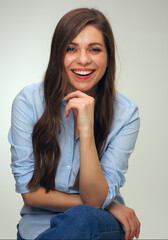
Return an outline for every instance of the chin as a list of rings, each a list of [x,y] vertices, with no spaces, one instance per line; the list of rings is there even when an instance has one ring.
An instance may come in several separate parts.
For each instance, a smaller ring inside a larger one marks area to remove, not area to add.
[[[76,89],[90,96],[95,97],[96,93],[96,89],[94,89],[86,88],[88,89],[84,88],[86,89]]]
[[[74,89],[84,92],[90,91],[92,89],[90,87],[86,86],[74,86]]]
[[[85,93],[89,95],[92,95],[93,96],[97,88],[97,84],[96,86],[90,86],[87,84],[83,85],[85,84],[74,84],[72,85],[71,83],[70,87],[72,92],[73,91],[78,90]]]

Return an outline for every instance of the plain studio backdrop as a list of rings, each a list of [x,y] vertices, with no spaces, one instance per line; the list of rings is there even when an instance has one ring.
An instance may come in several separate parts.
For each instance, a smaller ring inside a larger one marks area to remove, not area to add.
[[[0,88],[1,130],[0,159],[1,163],[0,174],[0,239],[12,239],[16,238],[16,225],[20,218],[19,212],[23,204],[21,196],[15,192],[15,184],[10,167],[10,146],[7,140],[8,131],[10,127],[11,109],[12,102],[17,93],[25,86],[35,82],[42,81],[48,62],[51,39],[56,25],[60,18],[67,12],[72,9],[80,7],[94,7],[102,11],[109,20],[112,26],[117,45],[117,75],[116,84],[117,90],[131,99],[138,105],[140,110],[141,126],[139,135],[135,150],[129,161],[129,169],[126,175],[126,183],[121,191],[125,199],[126,205],[135,210],[141,222],[141,239],[164,239],[168,238],[168,166],[168,57],[168,0],[99,0],[95,1],[83,0],[66,0],[62,1],[54,0],[0,0]]]

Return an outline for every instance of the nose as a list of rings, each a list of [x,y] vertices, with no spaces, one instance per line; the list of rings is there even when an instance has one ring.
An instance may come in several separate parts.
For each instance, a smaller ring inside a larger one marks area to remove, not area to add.
[[[76,61],[77,63],[83,65],[84,66],[91,63],[91,59],[89,55],[90,54],[85,51],[81,51],[80,53],[79,51]]]

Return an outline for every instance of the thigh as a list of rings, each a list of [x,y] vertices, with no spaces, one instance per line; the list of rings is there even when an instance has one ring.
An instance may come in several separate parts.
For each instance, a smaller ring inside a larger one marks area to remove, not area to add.
[[[37,238],[38,240],[43,239],[100,239],[116,239],[114,240],[120,239],[120,240],[124,239],[124,231],[122,225],[108,212],[104,210],[99,210],[89,206],[85,205],[79,205],[68,210],[64,213],[58,214],[51,219],[51,225],[49,229],[48,229]]]
[[[123,231],[123,227],[122,225],[112,214],[105,210],[101,209],[97,209],[87,205],[81,205],[74,207],[65,212],[65,214],[70,216],[72,220],[74,217],[76,225],[79,226],[80,226],[80,224],[84,225],[82,224],[92,225],[93,223],[97,225],[100,231],[109,231],[107,230],[116,231]],[[54,219],[53,217],[53,221],[54,223]]]

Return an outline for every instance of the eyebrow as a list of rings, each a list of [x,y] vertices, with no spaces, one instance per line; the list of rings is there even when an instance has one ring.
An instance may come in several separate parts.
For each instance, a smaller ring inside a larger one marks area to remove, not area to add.
[[[102,48],[103,46],[101,43],[97,42],[92,42],[94,43],[90,43],[88,46],[100,45]],[[74,42],[71,42],[70,45],[79,46],[79,44]]]

